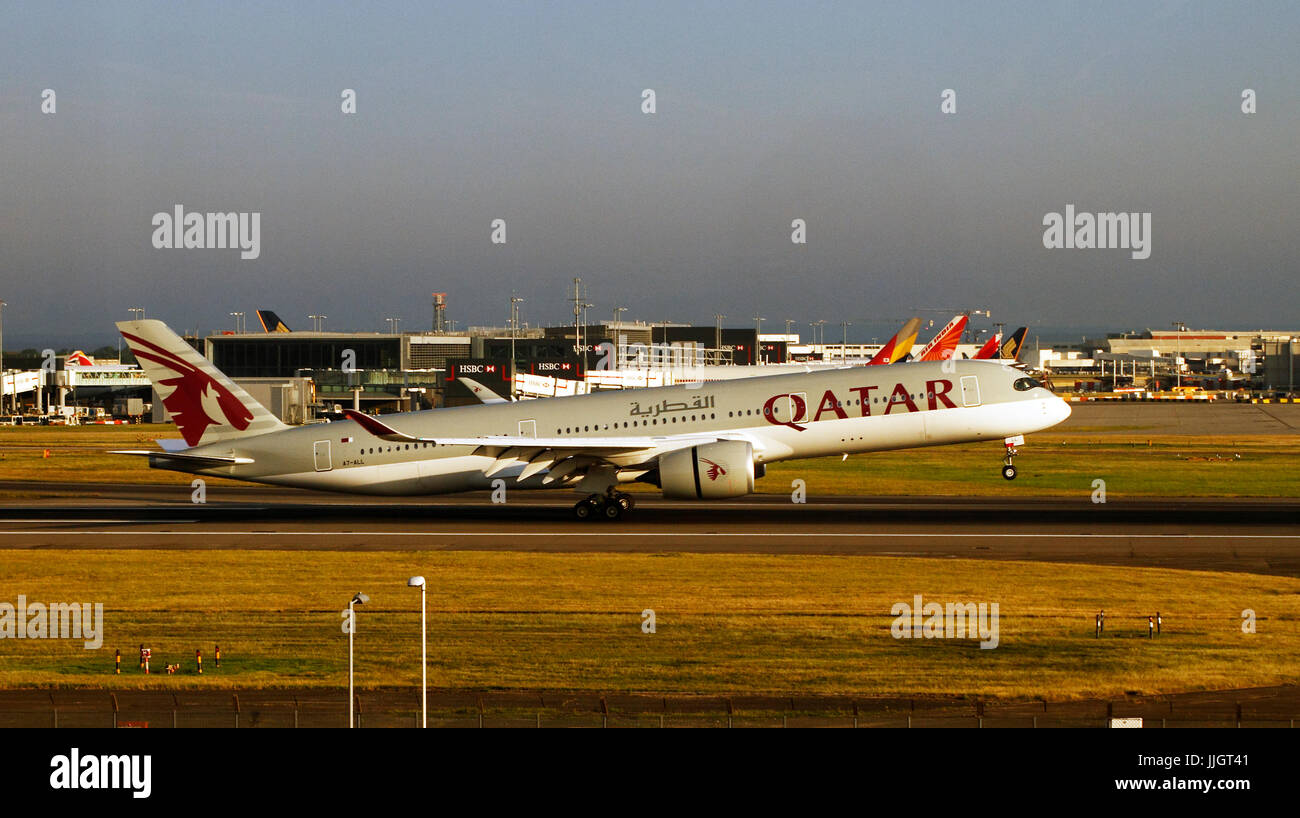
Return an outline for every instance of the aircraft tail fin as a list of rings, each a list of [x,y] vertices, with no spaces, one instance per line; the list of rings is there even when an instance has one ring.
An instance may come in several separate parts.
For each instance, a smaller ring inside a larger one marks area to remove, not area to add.
[[[967,314],[959,314],[940,330],[934,337],[917,355],[915,361],[939,361],[948,359],[954,355],[962,334],[969,319]]]
[[[1006,340],[1001,344],[998,357],[1003,360],[1018,360],[1022,350],[1027,331],[1027,327],[1021,327]]]
[[[870,361],[866,365],[883,365],[905,360],[915,341],[921,322],[919,318],[915,317],[907,322],[898,333],[889,339]]]
[[[976,360],[981,360],[992,359],[997,357],[1001,345],[1002,337],[1001,333],[996,333],[986,341],[973,357]]]
[[[214,366],[161,321],[147,319],[118,322],[116,326],[161,398],[165,408],[176,423],[186,443],[191,447],[227,439],[256,435],[287,428],[282,422]]]
[[[287,333],[291,332],[290,328],[285,323],[274,311],[258,309],[257,316],[263,328],[264,332],[271,333]]]

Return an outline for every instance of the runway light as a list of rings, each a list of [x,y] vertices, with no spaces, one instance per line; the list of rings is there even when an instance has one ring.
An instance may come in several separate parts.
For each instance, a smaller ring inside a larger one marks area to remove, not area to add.
[[[413,576],[408,579],[408,587],[416,587],[421,589],[421,625],[422,647],[421,661],[422,665],[422,705],[421,709],[422,723],[422,728],[427,728],[427,639],[426,616],[426,584],[424,576]]]
[[[348,655],[348,694],[349,728],[355,727],[354,714],[354,675],[353,646],[355,627],[355,616],[353,609],[355,605],[368,603],[370,598],[364,593],[358,592],[349,603]]]

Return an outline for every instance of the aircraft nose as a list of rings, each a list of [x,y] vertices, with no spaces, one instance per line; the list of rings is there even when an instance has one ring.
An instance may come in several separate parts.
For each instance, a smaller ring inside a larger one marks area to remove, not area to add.
[[[1069,418],[1072,413],[1072,408],[1068,402],[1056,396],[1051,412],[1055,417],[1055,423],[1059,424]]]

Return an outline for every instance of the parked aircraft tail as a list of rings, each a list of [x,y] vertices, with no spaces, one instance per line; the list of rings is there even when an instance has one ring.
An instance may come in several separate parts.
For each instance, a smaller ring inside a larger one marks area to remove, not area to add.
[[[286,333],[291,332],[290,328],[279,317],[274,311],[258,309],[257,316],[265,332],[270,333]]]
[[[972,358],[977,360],[992,359],[997,357],[1002,341],[1002,333],[997,333],[991,337],[985,343],[976,353]]]
[[[866,365],[883,365],[905,360],[915,341],[921,323],[920,318],[914,317],[908,321],[898,333],[888,340]]]
[[[914,356],[915,361],[940,361],[953,357],[962,334],[969,319],[968,314],[959,314],[952,319],[921,351]]]
[[[1022,350],[1027,331],[1027,327],[1021,327],[1006,340],[1001,344],[998,357],[1004,360],[1018,360]]]

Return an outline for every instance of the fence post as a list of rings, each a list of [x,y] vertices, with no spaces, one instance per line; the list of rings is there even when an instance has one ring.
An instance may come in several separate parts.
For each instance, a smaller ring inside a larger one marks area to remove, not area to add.
[[[119,705],[115,693],[111,693],[110,696],[113,706],[112,715],[114,728],[118,728],[118,717]]]
[[[240,719],[240,706],[237,694],[232,694],[232,698],[235,712],[234,723],[234,727],[238,730]]]

